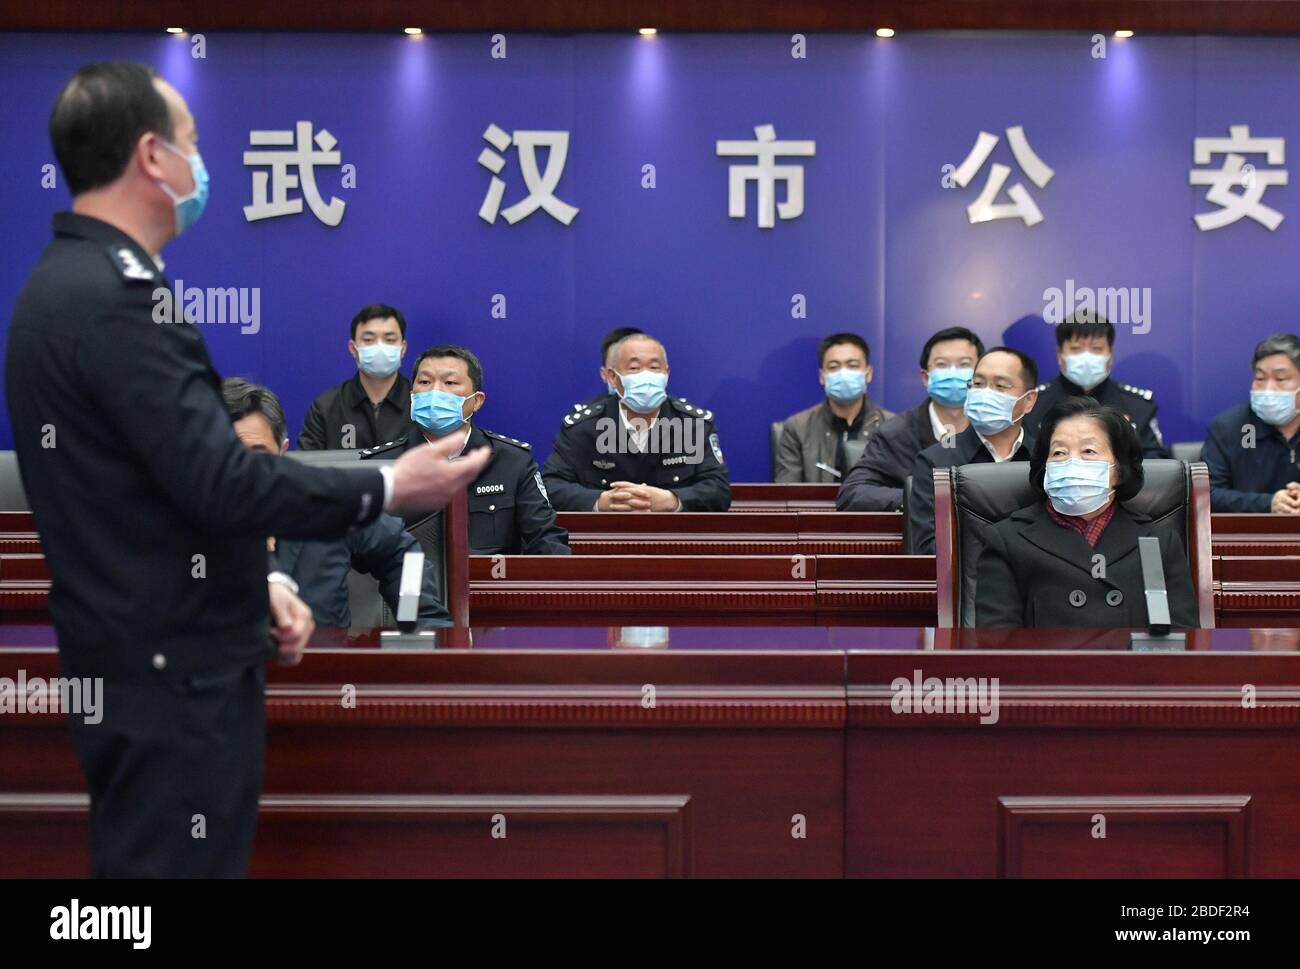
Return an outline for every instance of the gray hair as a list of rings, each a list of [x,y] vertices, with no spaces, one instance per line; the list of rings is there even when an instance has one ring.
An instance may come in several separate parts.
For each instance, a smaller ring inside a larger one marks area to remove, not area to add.
[[[668,358],[666,349],[662,341],[648,333],[638,332],[627,336],[619,340],[611,348],[612,362],[606,366],[613,366],[617,363],[621,356],[622,347],[628,343],[641,340],[653,342],[659,346],[663,357],[664,366],[668,367]]]
[[[1259,361],[1269,356],[1280,354],[1285,354],[1300,370],[1300,338],[1293,334],[1274,334],[1258,344],[1253,352],[1251,364],[1252,368],[1257,365]]]

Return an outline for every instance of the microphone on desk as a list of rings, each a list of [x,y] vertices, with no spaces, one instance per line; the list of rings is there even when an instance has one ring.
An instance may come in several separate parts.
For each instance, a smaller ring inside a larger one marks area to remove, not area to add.
[[[1139,537],[1138,549],[1142,568],[1148,619],[1148,631],[1131,633],[1131,648],[1136,651],[1151,652],[1180,651],[1186,649],[1186,634],[1182,632],[1170,632],[1172,624],[1159,541],[1156,537]]]
[[[399,599],[396,620],[400,631],[413,632],[419,616],[420,595],[423,585],[425,556],[422,550],[405,553],[399,584]]]
[[[1169,610],[1167,589],[1158,538],[1150,536],[1139,537],[1138,544],[1143,576],[1148,617],[1149,635],[1162,637],[1168,635],[1172,624]]]

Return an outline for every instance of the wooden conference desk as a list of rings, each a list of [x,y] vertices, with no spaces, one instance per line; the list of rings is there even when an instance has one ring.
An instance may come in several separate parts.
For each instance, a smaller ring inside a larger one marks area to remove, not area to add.
[[[1193,632],[1180,652],[1134,652],[1124,632],[1015,631],[949,632],[910,628],[516,628],[449,630],[432,650],[362,638],[337,648],[311,650],[300,668],[272,670],[269,692],[266,790],[252,872],[257,876],[612,875],[661,876],[1300,876],[1300,630]],[[86,871],[86,804],[63,717],[32,713],[0,716],[0,876],[78,876]],[[891,683],[920,677],[998,678],[997,723],[981,724],[979,713],[895,713]],[[0,676],[50,677],[57,668],[49,626],[0,626]],[[1255,706],[1241,703],[1247,684]]]

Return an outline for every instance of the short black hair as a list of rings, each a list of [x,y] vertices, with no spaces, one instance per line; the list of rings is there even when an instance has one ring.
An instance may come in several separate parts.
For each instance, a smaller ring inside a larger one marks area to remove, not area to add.
[[[996,346],[986,350],[981,354],[981,358],[997,352],[1010,354],[1016,356],[1020,360],[1022,381],[1029,390],[1037,387],[1039,382],[1039,374],[1036,362],[1026,353],[1018,349],[1007,346]]]
[[[51,145],[71,194],[75,196],[111,183],[121,176],[141,136],[152,131],[171,142],[174,138],[173,122],[165,100],[153,83],[159,76],[154,69],[136,62],[118,61],[91,64],[81,67],[66,84],[56,100],[49,119]]]
[[[461,359],[466,362],[469,377],[474,391],[478,393],[482,388],[483,371],[480,362],[474,353],[466,348],[456,345],[442,344],[430,348],[421,353],[415,360],[411,373],[413,383],[423,359],[449,357]]]
[[[351,339],[355,340],[357,329],[363,324],[373,319],[382,319],[393,318],[397,321],[402,339],[405,340],[407,331],[406,321],[400,310],[387,304],[376,303],[364,306],[352,319],[350,333]]]
[[[1030,464],[1030,485],[1041,500],[1046,500],[1044,478],[1054,432],[1059,423],[1069,418],[1085,416],[1093,419],[1106,431],[1119,473],[1116,489],[1116,500],[1126,501],[1136,496],[1142,489],[1144,482],[1142,447],[1137,432],[1127,417],[1116,408],[1102,405],[1088,397],[1068,397],[1060,400],[1048,410],[1037,432]]]
[[[605,366],[609,351],[612,346],[628,336],[645,332],[637,327],[619,327],[608,332],[602,340],[600,352],[601,366]]]
[[[1269,356],[1280,354],[1286,355],[1300,369],[1300,338],[1293,334],[1274,334],[1257,345],[1252,355],[1251,365],[1252,369],[1263,359]]]
[[[287,439],[287,426],[284,412],[277,395],[268,388],[251,382],[241,377],[230,377],[222,381],[222,391],[226,407],[231,417],[232,423],[252,414],[260,415],[269,423],[278,447]]]
[[[844,344],[853,344],[863,351],[866,362],[870,364],[870,350],[867,341],[857,334],[846,332],[829,335],[821,341],[818,350],[819,369],[824,363],[824,358],[827,351],[834,346]]]
[[[1114,347],[1115,327],[1106,317],[1094,311],[1082,310],[1074,313],[1057,325],[1055,332],[1058,349],[1070,339],[1077,337],[1085,339],[1101,336],[1105,338],[1109,346]]]
[[[929,357],[932,349],[937,343],[952,340],[964,340],[973,344],[976,348],[976,357],[984,355],[984,346],[978,335],[968,328],[960,326],[955,326],[940,330],[931,336],[926,342],[922,350],[920,358],[920,368],[927,371],[929,367]]]

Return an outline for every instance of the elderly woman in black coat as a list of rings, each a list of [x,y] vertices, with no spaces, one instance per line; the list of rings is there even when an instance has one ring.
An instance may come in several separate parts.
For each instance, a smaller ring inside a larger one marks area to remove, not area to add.
[[[995,627],[1143,627],[1148,624],[1138,539],[1149,534],[1159,538],[1172,625],[1184,627],[1199,625],[1187,557],[1180,537],[1171,531],[1156,531],[1147,517],[1127,510],[1121,503],[1137,495],[1144,483],[1140,439],[1121,411],[1078,396],[1059,401],[1043,418],[1030,463],[1030,482],[1039,500],[984,530],[984,549],[977,565],[976,625]]]

